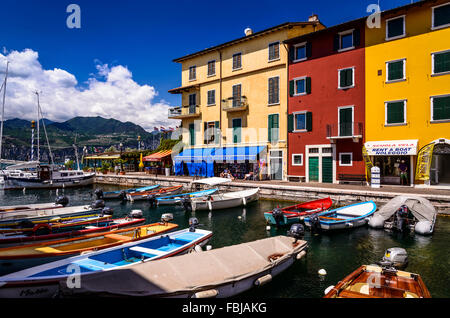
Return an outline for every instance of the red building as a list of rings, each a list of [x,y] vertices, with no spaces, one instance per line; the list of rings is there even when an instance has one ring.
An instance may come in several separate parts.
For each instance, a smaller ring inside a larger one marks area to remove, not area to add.
[[[285,41],[289,48],[290,55],[289,74],[288,133],[288,146],[289,160],[288,173],[289,177],[302,177],[308,182],[325,182],[329,183],[362,178],[365,173],[365,166],[362,155],[364,139],[365,97],[365,61],[364,38],[365,19],[359,19]]]

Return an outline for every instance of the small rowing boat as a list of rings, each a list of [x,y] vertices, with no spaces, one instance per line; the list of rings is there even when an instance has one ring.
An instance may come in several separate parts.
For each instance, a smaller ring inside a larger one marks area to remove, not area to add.
[[[322,212],[329,209],[332,204],[332,200],[329,198],[325,198],[312,201],[305,202],[287,207],[281,208],[277,208],[269,212],[265,212],[264,215],[267,223],[270,224],[280,226],[289,225],[294,223],[298,223],[302,221],[304,217],[312,214]]]
[[[42,243],[36,243],[19,246],[15,246],[4,248],[0,248],[0,272],[2,275],[42,264],[81,254],[104,249],[122,244],[128,242],[132,242],[145,239],[175,229],[178,225],[165,222],[159,222],[132,228],[112,231],[100,234],[92,234],[79,237]]]
[[[56,201],[54,202],[48,203],[26,204],[10,206],[1,206],[0,209],[0,213],[11,213],[7,215],[14,215],[13,212],[19,213],[22,214],[29,212],[40,211],[38,210],[52,209],[61,208],[67,206],[68,202],[68,201],[67,197],[58,197]]]
[[[132,192],[127,194],[127,199],[130,201],[143,200],[151,198],[154,198],[166,195],[173,195],[181,193],[183,187],[184,186],[180,185],[178,186],[174,186],[162,188],[154,190],[137,192]]]
[[[312,231],[327,230],[345,229],[359,227],[367,224],[369,217],[376,211],[376,204],[372,201],[367,201],[346,206],[312,215],[304,218],[304,222],[306,226],[310,227]]]
[[[206,189],[208,190],[196,191],[198,192],[183,193],[175,195],[160,197],[156,199],[158,205],[170,205],[181,204],[183,198],[188,197],[192,198],[205,197],[209,195],[211,195],[218,191],[218,189]]]
[[[0,277],[0,298],[21,298],[38,297],[42,298],[51,297],[57,293],[60,282],[68,287],[80,288],[88,276],[103,271],[115,271],[119,269],[129,269],[136,265],[189,252],[197,245],[203,246],[213,236],[211,231],[189,228],[167,234],[152,237],[134,242],[125,243],[121,245],[90,253],[71,257],[61,260],[44,264],[6,275]]]
[[[259,188],[254,189],[250,189],[241,191],[218,193],[204,197],[192,198],[193,199],[188,198],[187,202],[183,202],[183,205],[187,212],[189,210],[196,211],[206,211],[219,210],[237,207],[244,207],[253,202],[257,201],[259,198],[258,196]]]
[[[132,193],[148,191],[153,190],[159,187],[159,183],[154,185],[137,188],[132,188],[124,190],[110,191],[105,192],[104,193],[102,189],[97,189],[93,192],[97,197],[97,199],[117,199],[126,200],[126,194],[128,193]]]

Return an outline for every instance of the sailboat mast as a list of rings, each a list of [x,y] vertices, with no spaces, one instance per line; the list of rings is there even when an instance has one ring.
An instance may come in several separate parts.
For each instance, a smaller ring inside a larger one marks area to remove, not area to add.
[[[8,72],[9,65],[9,61],[7,61],[6,69],[5,78],[3,85],[2,84],[3,89],[3,93],[2,110],[1,122],[0,129],[0,161],[2,157],[2,145],[3,135],[4,117],[4,112],[6,93],[6,88]]]
[[[35,94],[37,95],[37,101],[38,105],[37,110],[37,160],[39,163],[40,159],[40,140],[39,125],[40,127],[39,120],[39,94],[36,90]]]

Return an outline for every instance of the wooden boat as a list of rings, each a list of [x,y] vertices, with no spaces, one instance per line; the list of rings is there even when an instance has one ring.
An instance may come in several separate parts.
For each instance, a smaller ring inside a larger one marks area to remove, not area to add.
[[[36,243],[19,246],[0,248],[0,273],[5,274],[72,256],[104,249],[122,244],[128,242],[132,242],[145,239],[175,229],[178,225],[165,222],[158,222],[156,223],[126,229],[111,231],[100,234],[92,234],[79,237],[43,243]]]
[[[304,217],[312,214],[322,212],[329,209],[332,205],[332,201],[329,197],[325,198],[307,202],[305,202],[287,207],[281,209],[277,208],[272,211],[263,213],[267,223],[279,226],[287,225],[301,222]]]
[[[372,201],[367,201],[346,206],[312,215],[304,218],[304,224],[312,229],[310,230],[328,230],[345,229],[363,226],[363,225],[367,224],[369,217],[376,211],[376,204]]]
[[[97,214],[102,212],[102,208],[96,208],[90,205],[85,205],[83,206],[76,206],[56,208],[28,211],[23,213],[19,212],[8,212],[0,213],[0,227],[5,227],[18,226],[22,221],[37,223],[46,223],[51,222],[56,219],[68,219],[74,217],[81,217],[90,214]]]
[[[64,282],[60,282],[60,293],[61,297],[85,296],[128,297],[132,296],[153,297],[204,298],[211,297],[223,298],[234,296],[254,287],[263,285],[270,282],[276,276],[291,266],[295,261],[301,259],[306,253],[307,241],[297,241],[290,237],[282,236],[276,236],[242,244],[204,251],[136,265],[132,267],[111,272],[101,272],[84,277],[79,288],[69,288]]]
[[[258,200],[258,196],[259,188],[255,188],[257,189],[252,189],[240,191],[230,192],[217,193],[206,197],[194,198],[190,199],[190,203],[192,211],[197,211],[208,210],[208,211],[225,209],[244,206],[248,205],[250,203]]]
[[[165,195],[172,195],[181,193],[183,187],[184,186],[180,185],[178,186],[174,186],[162,188],[154,190],[137,192],[128,193],[126,198],[130,201],[143,200],[153,197],[159,197]]]
[[[125,217],[104,222],[100,222],[93,224],[88,224],[81,229],[40,235],[34,235],[37,233],[32,233],[31,235],[24,233],[9,233],[0,235],[0,243],[2,246],[16,244],[14,245],[32,242],[40,242],[58,239],[74,237],[90,234],[104,232],[135,226],[141,223],[145,222],[145,218],[139,218]]]
[[[324,298],[431,298],[430,294],[419,274],[402,271],[392,268],[385,268],[374,265],[363,265],[347,276],[335,286],[330,286],[327,290]]]
[[[26,204],[21,205],[7,206],[1,206],[0,209],[0,213],[9,212],[18,212],[22,213],[32,211],[48,209],[54,209],[64,207],[64,205],[56,203],[57,202],[52,202],[50,203]]]
[[[217,189],[206,189],[208,190],[196,191],[198,192],[183,193],[175,195],[160,197],[156,199],[158,205],[172,205],[179,204],[181,203],[183,198],[186,197],[194,198],[203,197],[213,194],[219,190]]]
[[[0,277],[0,298],[53,297],[58,290],[60,282],[68,284],[73,287],[82,287],[86,278],[96,272],[105,271],[115,272],[119,269],[131,268],[136,265],[188,252],[196,246],[205,244],[212,237],[212,232],[199,229],[194,230],[190,228],[133,242],[126,243],[121,245],[90,253],[76,256],[26,269],[6,275]]]
[[[137,188],[132,188],[124,190],[110,191],[104,192],[100,189],[95,190],[95,194],[97,195],[97,199],[119,199],[126,200],[126,195],[127,193],[131,193],[142,192],[156,189],[161,185],[157,184],[156,184],[154,185]]]

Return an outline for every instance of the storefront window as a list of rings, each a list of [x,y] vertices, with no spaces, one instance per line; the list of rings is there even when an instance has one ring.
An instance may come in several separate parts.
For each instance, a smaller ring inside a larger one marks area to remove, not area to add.
[[[380,168],[381,183],[386,184],[409,185],[411,180],[410,179],[410,156],[375,156],[374,159],[374,165]]]

